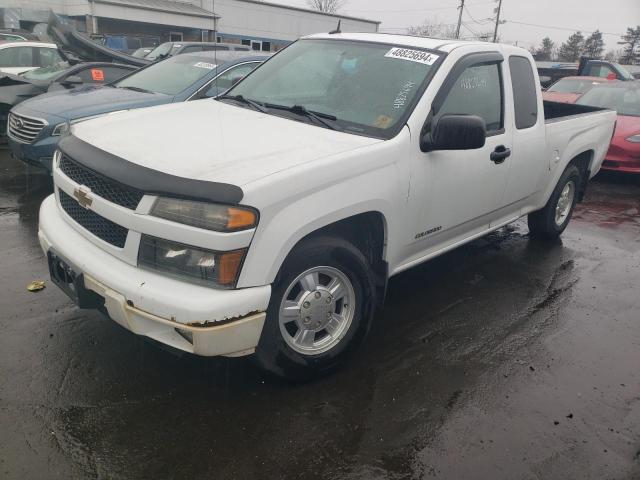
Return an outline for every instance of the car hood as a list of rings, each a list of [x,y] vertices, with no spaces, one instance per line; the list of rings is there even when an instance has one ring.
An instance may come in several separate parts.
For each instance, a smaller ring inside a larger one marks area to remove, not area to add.
[[[575,103],[582,94],[578,93],[572,93],[554,92],[545,91],[543,94],[543,99],[547,101],[557,102],[562,103]]]
[[[26,82],[22,83],[16,82],[12,84],[4,84],[0,83],[0,104],[3,104],[12,106],[17,104],[26,99],[42,93],[46,91],[46,88],[35,84]]]
[[[47,33],[51,37],[61,50],[65,52],[70,52],[75,55],[80,59],[87,61],[100,61],[129,64],[134,66],[141,67],[151,63],[149,59],[135,57],[108,48],[95,42],[83,34],[71,28],[64,22],[55,13],[51,12],[48,24]]]
[[[72,135],[102,150],[142,166],[180,177],[226,183],[240,186],[311,161],[374,144],[382,140],[335,131],[302,122],[267,114],[209,99],[200,100],[121,113],[80,123],[72,127]]]
[[[98,114],[162,104],[171,102],[173,97],[167,95],[155,93],[146,93],[106,86],[87,86],[65,91],[54,91],[23,102],[17,109],[16,113],[20,114],[20,109],[24,108],[35,114],[53,115],[68,120],[72,120]]]

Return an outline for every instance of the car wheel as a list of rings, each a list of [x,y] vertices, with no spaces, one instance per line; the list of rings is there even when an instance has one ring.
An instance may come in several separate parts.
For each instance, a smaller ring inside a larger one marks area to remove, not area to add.
[[[578,190],[581,183],[581,175],[579,170],[576,166],[571,164],[566,169],[560,179],[549,200],[543,209],[529,214],[528,219],[528,224],[531,235],[534,237],[546,239],[554,239],[559,237],[566,228],[570,221],[578,196]]]
[[[266,370],[280,377],[295,381],[306,380],[329,373],[337,369],[361,342],[369,328],[375,304],[375,291],[372,271],[364,255],[352,244],[339,238],[323,237],[307,240],[297,246],[285,261],[275,281],[264,327],[255,357],[259,365]]]

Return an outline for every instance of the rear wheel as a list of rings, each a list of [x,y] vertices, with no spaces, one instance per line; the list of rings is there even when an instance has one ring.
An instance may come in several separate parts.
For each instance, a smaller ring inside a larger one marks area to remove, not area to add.
[[[575,165],[571,164],[566,169],[560,179],[549,200],[543,209],[529,214],[528,219],[528,224],[531,235],[535,237],[547,239],[554,239],[560,236],[569,223],[578,197],[578,190],[581,183],[581,176],[580,171]]]
[[[365,336],[372,318],[375,291],[373,287],[372,272],[364,255],[352,244],[339,238],[325,237],[306,241],[295,249],[286,260],[275,282],[262,335],[256,351],[256,359],[261,367],[278,376],[293,380],[303,380],[328,373],[339,367]]]

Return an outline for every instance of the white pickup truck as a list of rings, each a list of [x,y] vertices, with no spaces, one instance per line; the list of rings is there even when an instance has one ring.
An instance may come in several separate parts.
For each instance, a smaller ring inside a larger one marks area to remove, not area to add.
[[[532,236],[554,238],[563,232],[591,177],[598,172],[614,130],[615,112],[582,106],[543,103],[533,58],[523,49],[505,45],[376,34],[322,34],[301,39],[271,58],[220,98],[118,113],[73,125],[55,155],[53,173],[55,192],[41,206],[39,238],[48,259],[53,280],[83,308],[100,308],[121,326],[180,350],[206,356],[239,356],[253,354],[261,367],[286,378],[304,378],[334,370],[363,339],[384,296],[388,278],[527,215]]]

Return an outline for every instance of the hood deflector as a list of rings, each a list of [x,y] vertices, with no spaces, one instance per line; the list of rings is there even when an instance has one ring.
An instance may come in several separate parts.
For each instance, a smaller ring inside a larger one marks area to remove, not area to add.
[[[235,185],[186,178],[165,173],[136,164],[98,148],[72,135],[67,135],[60,140],[59,145],[60,150],[71,159],[98,174],[126,186],[140,190],[148,194],[234,205],[239,204],[244,195],[243,189]]]

